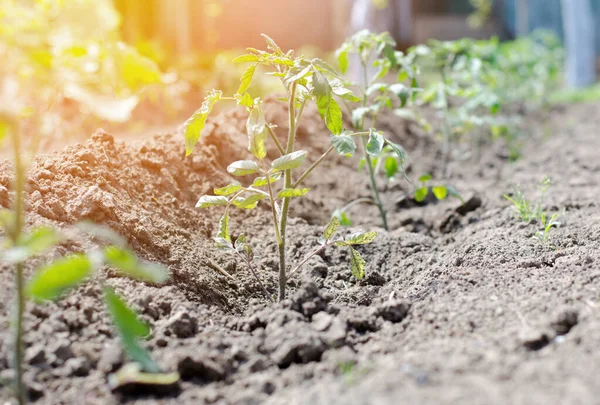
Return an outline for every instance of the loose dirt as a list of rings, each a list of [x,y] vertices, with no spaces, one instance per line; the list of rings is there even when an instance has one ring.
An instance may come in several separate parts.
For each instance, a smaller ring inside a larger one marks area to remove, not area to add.
[[[164,370],[178,370],[183,379],[175,390],[160,394],[147,392],[111,393],[106,378],[126,361],[101,303],[101,291],[93,280],[56,304],[27,306],[27,379],[35,404],[292,404],[597,404],[600,393],[600,212],[599,105],[577,105],[550,111],[526,118],[522,128],[529,136],[521,160],[509,164],[503,144],[487,147],[480,163],[464,162],[453,165],[451,182],[467,202],[464,206],[456,199],[418,206],[406,198],[412,187],[400,179],[385,186],[383,195],[389,211],[391,231],[381,230],[375,207],[361,206],[350,212],[356,227],[380,232],[375,242],[360,249],[368,264],[366,280],[358,282],[352,279],[346,251],[329,250],[311,260],[300,276],[290,281],[290,299],[270,305],[245,265],[215,249],[212,240],[220,210],[195,210],[198,197],[232,181],[224,168],[234,160],[247,157],[243,113],[234,109],[211,121],[194,155],[185,159],[182,134],[163,134],[146,141],[124,143],[99,130],[86,142],[37,158],[30,171],[28,187],[29,225],[49,224],[64,229],[84,219],[106,224],[125,237],[142,257],[168,265],[174,276],[167,286],[150,286],[102,272],[154,328],[147,345]],[[314,247],[332,211],[355,198],[369,196],[368,184],[352,159],[333,157],[310,178],[308,197],[293,204],[289,240],[289,259],[295,263]],[[394,116],[384,116],[379,127],[406,148],[411,160],[407,167],[412,178],[429,171],[439,179],[441,159],[436,141],[412,124]],[[277,255],[266,207],[250,212],[237,212],[231,221],[235,236],[244,231],[261,257],[259,265],[267,289],[276,292]],[[519,221],[504,196],[517,183],[529,198],[538,198],[537,186],[545,174],[554,179],[543,208],[560,214],[561,227],[553,230],[546,245],[535,238],[539,226]],[[9,268],[1,267],[0,280],[0,381],[11,378],[8,328],[14,281]],[[326,149],[330,140],[314,109],[308,111],[299,132],[299,144],[315,159]],[[31,269],[55,256],[88,248],[99,241],[83,238],[66,243],[30,265]],[[7,206],[10,194],[10,164],[0,162],[0,206]],[[285,134],[285,107],[271,99],[267,114]],[[231,281],[213,268],[212,260],[234,277]],[[0,403],[10,395],[7,387],[0,388]]]

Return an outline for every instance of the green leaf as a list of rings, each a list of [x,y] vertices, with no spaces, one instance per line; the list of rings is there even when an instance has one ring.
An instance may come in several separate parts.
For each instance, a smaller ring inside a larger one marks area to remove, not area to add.
[[[184,134],[186,145],[186,156],[188,156],[192,153],[194,148],[200,137],[208,116],[211,112],[214,106],[222,97],[222,92],[217,90],[211,90],[203,101],[202,105],[184,124]]]
[[[282,190],[278,193],[278,198],[287,198],[300,197],[305,195],[311,190],[308,188],[295,189],[291,188],[287,188]]]
[[[450,185],[446,185],[445,187],[446,187],[448,194],[449,195],[457,199],[462,203],[464,204],[465,202],[461,195],[459,193],[454,187]]]
[[[332,216],[338,218],[340,225],[346,227],[352,226],[352,221],[346,212],[337,209],[333,212]]]
[[[226,197],[222,196],[214,196],[207,195],[200,197],[196,205],[196,208],[204,208],[218,206],[222,206],[226,205],[230,202],[229,201]]]
[[[391,65],[392,69],[396,69],[398,64],[396,57],[394,48],[391,45],[387,44],[386,45],[383,49],[383,52],[385,56],[391,63]]]
[[[342,111],[339,105],[335,99],[331,98],[326,111],[325,120],[327,127],[333,134],[338,135],[342,133],[343,129],[343,116]]]
[[[3,259],[5,262],[13,264],[20,263],[38,254],[40,254],[48,250],[54,246],[60,241],[61,237],[55,230],[49,227],[40,227],[27,234],[22,236],[16,245],[4,252]]]
[[[251,65],[251,66],[247,68],[240,81],[240,85],[237,91],[237,94],[244,94],[248,89],[251,83],[256,69],[256,65]]]
[[[353,276],[358,280],[363,280],[365,273],[365,266],[366,262],[362,257],[356,249],[350,248],[351,252],[351,259],[350,257],[351,264],[351,268]]]
[[[402,84],[397,83],[391,86],[390,87],[390,91],[391,91],[400,99],[401,103],[401,108],[405,107],[410,97],[411,92],[407,87]]]
[[[267,48],[272,52],[276,54],[281,56],[285,54],[283,52],[281,49],[275,42],[272,38],[265,34],[261,34],[266,41],[267,45]]]
[[[385,141],[388,146],[393,150],[398,157],[399,160],[398,163],[400,170],[404,176],[406,180],[410,183],[410,181],[407,176],[404,167],[404,162],[406,159],[406,155],[402,147],[386,139]]]
[[[330,65],[325,61],[319,58],[315,58],[311,60],[311,64],[321,71],[325,72],[334,77],[338,78],[339,76],[338,72]]]
[[[238,99],[238,105],[241,105],[248,108],[252,108],[254,105],[254,101],[248,92],[246,92],[242,97]]]
[[[385,174],[387,179],[391,179],[395,176],[399,169],[398,164],[396,157],[392,156],[387,156],[384,161],[384,166]]]
[[[366,146],[366,150],[368,154],[374,157],[380,156],[382,150],[384,145],[385,140],[381,133],[370,127],[369,133],[369,137],[368,142]]]
[[[420,187],[422,188],[418,188],[415,192],[415,197],[414,195],[415,201],[420,202],[424,201],[427,196],[429,191],[428,187]]]
[[[75,287],[87,278],[91,274],[92,266],[88,257],[80,254],[75,254],[58,260],[48,265],[37,270],[26,288],[28,296],[39,301],[58,299],[69,290]]]
[[[216,188],[214,189],[214,193],[218,196],[228,196],[233,194],[242,189],[242,187],[240,183],[236,182],[221,188]]]
[[[172,386],[178,382],[180,378],[180,374],[176,372],[170,373],[149,373],[143,372],[140,364],[136,363],[129,363],[121,367],[116,373],[108,375],[108,386],[113,390],[133,384],[136,385],[160,387],[163,386]]]
[[[278,171],[283,171],[296,168],[300,166],[307,157],[307,152],[303,150],[299,150],[283,156],[273,161],[271,165],[273,170]]]
[[[252,209],[256,208],[258,202],[267,197],[263,194],[259,193],[255,193],[247,197],[239,197],[233,200],[233,203],[236,207],[244,209]]]
[[[337,58],[341,73],[344,74],[347,72],[348,67],[349,63],[348,56],[348,51],[346,50],[339,50],[337,53]]]
[[[280,179],[281,177],[281,172],[276,172],[269,175],[269,181],[267,181],[267,177],[259,177],[255,178],[253,183],[251,187],[261,187],[266,186],[270,183],[272,183]]]
[[[141,321],[133,310],[128,307],[124,300],[109,287],[104,287],[105,304],[116,328],[120,336],[125,350],[130,357],[141,365],[147,372],[159,372],[160,370],[151,358],[148,352],[138,344],[138,339],[147,337],[150,333],[150,327],[146,323]]]
[[[260,56],[256,54],[246,54],[237,57],[233,59],[233,62],[237,63],[252,62],[257,62],[261,61],[261,56]]]
[[[292,83],[301,79],[305,77],[310,71],[312,67],[311,65],[307,65],[297,73],[285,78],[285,82],[288,84]],[[290,74],[294,71],[290,70]]]
[[[267,134],[266,129],[266,123],[263,112],[260,108],[254,108],[250,113],[246,125],[248,138],[249,140],[248,149],[257,159],[261,160],[265,158],[267,153],[265,143]]]
[[[443,186],[436,186],[432,188],[432,191],[435,197],[439,200],[445,200],[448,195],[448,191],[446,187],[446,186],[441,185]]]
[[[328,100],[331,96],[332,90],[328,80],[324,74],[318,71],[314,71],[312,76],[313,92],[317,98],[326,97]]]
[[[427,173],[422,175],[418,178],[419,182],[424,183],[428,182],[432,180],[432,175]]]
[[[334,234],[335,234],[338,229],[340,225],[340,221],[338,217],[334,215],[331,219],[329,223],[326,227],[324,231],[324,237],[326,241],[329,241]]]
[[[135,279],[158,284],[163,283],[169,279],[170,275],[168,270],[159,264],[153,263],[139,259],[132,251],[115,246],[108,246],[103,251],[104,259],[106,264],[117,269],[122,273]]]
[[[344,241],[349,245],[362,245],[370,243],[374,241],[378,233],[372,231],[364,233],[357,233],[347,236]]]
[[[346,156],[352,156],[356,150],[357,146],[354,140],[351,136],[347,135],[341,135],[335,136],[335,135],[331,137],[332,143],[337,152],[341,155]]]
[[[229,214],[226,212],[220,219],[218,228],[217,235],[214,239],[217,245],[217,247],[222,248],[229,249],[233,249],[233,244],[232,246],[229,227]]]
[[[256,173],[260,171],[260,166],[256,162],[248,160],[244,160],[238,161],[232,163],[227,167],[227,171],[234,176],[243,176]]]

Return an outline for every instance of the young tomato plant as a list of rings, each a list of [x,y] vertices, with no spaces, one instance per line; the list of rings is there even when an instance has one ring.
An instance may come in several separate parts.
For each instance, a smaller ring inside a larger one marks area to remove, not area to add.
[[[336,150],[344,154],[355,146],[353,139],[358,136],[368,135],[369,132],[344,132],[341,108],[337,100],[356,100],[351,90],[343,86],[338,73],[322,59],[308,59],[295,55],[293,51],[283,52],[272,39],[265,35],[268,51],[248,48],[249,53],[235,58],[234,62],[251,63],[242,77],[237,93],[226,98],[220,90],[214,90],[209,93],[201,106],[183,126],[186,144],[186,155],[191,154],[200,137],[208,116],[216,103],[222,100],[234,101],[248,112],[246,127],[248,139],[248,149],[254,159],[232,162],[226,170],[235,177],[255,176],[254,181],[244,183],[236,182],[214,190],[214,195],[201,196],[197,204],[198,208],[225,206],[225,212],[220,221],[215,239],[217,246],[242,258],[246,262],[266,295],[271,297],[252,263],[254,255],[245,235],[232,240],[229,225],[231,207],[254,209],[261,200],[270,206],[274,232],[279,254],[279,283],[278,300],[285,299],[287,280],[294,270],[288,273],[286,259],[286,238],[289,212],[291,200],[306,195],[310,190],[302,186],[307,177],[329,155]],[[285,101],[288,105],[288,127],[287,142],[282,143],[275,132],[275,126],[265,121],[261,98],[253,98],[248,92],[253,78],[261,67],[268,70],[268,74],[279,78],[286,92]],[[319,112],[332,136],[332,145],[306,169],[302,168],[308,152],[296,149],[296,133],[306,104],[315,100]],[[274,143],[280,156],[272,160],[267,159],[267,139]],[[360,235],[361,244],[374,239],[374,233]],[[364,267],[364,262],[357,253],[352,255],[354,261]],[[364,271],[354,271],[355,276],[361,276]]]
[[[0,145],[6,134],[11,138],[15,170],[14,187],[15,196],[12,210],[0,209],[0,225],[6,237],[0,239],[0,245],[2,249],[2,261],[15,268],[16,302],[13,339],[13,365],[15,372],[14,389],[17,400],[20,405],[27,403],[27,390],[23,381],[24,369],[24,337],[25,333],[23,321],[26,301],[28,298],[40,302],[59,299],[69,291],[85,281],[101,266],[106,265],[114,268],[124,275],[143,281],[160,284],[169,278],[168,271],[161,266],[149,263],[139,259],[127,248],[121,238],[106,230],[98,232],[95,227],[85,226],[88,230],[110,239],[113,244],[101,250],[92,251],[87,254],[74,254],[56,260],[36,270],[29,282],[25,278],[25,271],[28,259],[42,254],[63,241],[63,235],[50,227],[40,227],[27,231],[25,216],[25,200],[26,168],[22,160],[22,151],[20,142],[19,121],[12,114],[0,113]],[[156,373],[160,371],[147,352],[138,342],[139,338],[147,337],[150,331],[147,325],[139,320],[136,314],[112,288],[102,281],[105,303],[120,336],[125,350],[133,360],[148,372]],[[172,381],[179,376],[171,374],[157,377],[158,383]]]
[[[366,168],[371,186],[372,200],[360,199],[335,212],[334,215],[341,219],[343,225],[348,225],[350,221],[345,211],[356,203],[368,202],[377,206],[384,229],[388,230],[387,213],[381,198],[377,181],[377,174],[383,168],[388,179],[393,178],[399,170],[405,175],[404,170],[405,153],[402,147],[390,141],[375,129],[378,115],[385,108],[394,109],[399,102],[398,111],[405,108],[418,91],[416,77],[418,70],[411,57],[395,50],[396,43],[388,33],[375,34],[364,29],[349,38],[336,52],[341,71],[345,73],[349,67],[351,56],[359,60],[362,77],[359,86],[362,97],[355,99],[349,98],[345,100],[349,110],[351,110],[354,130],[362,132],[369,126],[368,134],[360,135],[362,155],[360,169]],[[351,155],[358,149],[353,139],[349,139],[338,147],[339,153]],[[396,83],[390,84],[382,81],[392,71],[399,71]],[[357,103],[358,107],[352,108],[348,101]]]
[[[419,177],[419,185],[416,189],[414,193],[414,198],[416,202],[420,203],[424,201],[427,197],[431,191],[435,198],[440,201],[445,200],[449,196],[455,197],[464,203],[461,197],[453,186],[444,184],[440,184],[436,185],[430,187],[429,184],[433,178],[430,174],[425,174]]]

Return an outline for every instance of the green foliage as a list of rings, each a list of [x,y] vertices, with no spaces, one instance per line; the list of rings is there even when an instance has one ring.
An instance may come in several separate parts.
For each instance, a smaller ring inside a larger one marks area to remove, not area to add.
[[[402,148],[385,138],[384,134],[375,129],[378,116],[383,109],[393,109],[399,114],[409,108],[417,93],[421,91],[418,87],[417,76],[420,70],[413,62],[413,56],[396,51],[396,43],[388,33],[377,34],[364,30],[355,34],[342,44],[336,54],[341,71],[346,72],[349,66],[349,55],[355,55],[360,62],[364,78],[359,87],[363,97],[348,101],[358,104],[348,106],[351,111],[353,127],[358,131],[363,131],[370,126],[369,131],[362,136],[362,158],[359,167],[367,169],[374,203],[379,209],[384,228],[387,228],[386,212],[379,195],[377,180],[377,174],[383,171],[389,181],[393,180],[397,172],[401,172],[405,177],[404,164],[406,157]],[[334,138],[336,149],[341,155],[353,155],[357,148],[353,140],[342,138]],[[389,83],[380,80],[392,72],[397,72],[397,83]],[[339,219],[344,214],[347,224],[351,222],[343,209],[336,212]],[[369,119],[371,125],[365,125]],[[355,85],[349,82],[345,85]]]
[[[432,186],[429,185],[433,178],[430,174],[426,174],[419,176],[419,185],[414,192],[414,197],[415,201],[419,202],[423,202],[431,192],[437,200],[445,200],[449,196],[454,197],[462,201],[461,197],[456,190],[452,186],[445,184],[440,184]]]
[[[521,190],[516,186],[512,196],[504,195],[505,198],[512,203],[518,218],[526,222],[536,222],[542,227],[543,231],[536,233],[536,237],[545,243],[548,242],[550,232],[552,228],[560,226],[558,219],[559,215],[557,214],[550,215],[543,210],[546,194],[551,184],[551,179],[545,176],[538,186],[539,194],[539,198],[536,202],[527,200]]]
[[[28,295],[32,298],[39,301],[59,299],[66,292],[75,287],[85,280],[92,273],[92,266],[89,259],[85,255],[76,254],[56,261],[47,266],[40,268],[34,275],[32,279],[28,284],[27,289]]]
[[[215,190],[214,196],[207,195],[200,198],[196,207],[201,208],[225,206],[225,213],[221,218],[214,241],[218,247],[235,255],[245,262],[267,297],[271,297],[254,266],[254,253],[246,236],[240,236],[232,243],[229,214],[230,208],[255,209],[260,202],[265,202],[270,206],[276,240],[280,255],[279,299],[284,299],[287,280],[295,271],[288,272],[285,266],[286,257],[285,240],[290,201],[295,198],[301,198],[309,192],[308,188],[300,187],[303,181],[319,163],[335,150],[344,155],[351,155],[357,148],[354,138],[363,134],[344,131],[343,115],[340,102],[355,102],[359,99],[341,79],[335,69],[322,59],[297,56],[293,51],[283,52],[271,38],[265,35],[267,51],[248,48],[246,54],[235,58],[233,62],[253,64],[242,75],[237,93],[230,97],[224,97],[220,91],[212,91],[199,110],[184,125],[186,152],[190,153],[200,138],[207,117],[215,100],[230,100],[246,109],[248,116],[246,127],[248,139],[248,150],[255,159],[238,161],[229,165],[227,170],[233,176],[255,176],[249,187],[236,182]],[[276,127],[265,120],[260,97],[254,98],[247,92],[252,89],[252,81],[265,74],[269,74],[279,79],[287,95],[282,101],[288,102],[290,127],[286,147],[279,142],[275,133]],[[327,151],[292,181],[292,174],[303,167],[309,153],[303,150],[294,150],[297,128],[306,104],[314,102],[323,121],[331,133],[332,147]],[[266,144],[270,139],[274,142],[281,155],[274,157],[268,156]],[[364,262],[356,259],[353,266],[357,275],[364,274]],[[333,233],[338,227],[331,224],[328,232]],[[374,142],[384,142],[374,134]],[[359,240],[346,245],[359,244]],[[379,146],[373,145],[373,151]]]

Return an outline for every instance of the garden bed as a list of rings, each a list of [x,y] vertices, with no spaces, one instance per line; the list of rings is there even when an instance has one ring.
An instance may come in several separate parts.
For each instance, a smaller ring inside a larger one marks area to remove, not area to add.
[[[183,380],[168,393],[110,392],[106,377],[125,361],[110,321],[101,310],[101,288],[88,284],[57,303],[28,306],[26,318],[29,393],[40,404],[115,404],[126,400],[138,404],[260,404],[383,404],[403,402],[425,404],[533,404],[594,403],[600,392],[596,377],[600,368],[600,289],[600,216],[596,199],[600,192],[599,105],[576,105],[526,117],[523,126],[531,136],[519,161],[510,164],[500,143],[485,149],[480,163],[461,162],[453,166],[451,181],[467,204],[454,199],[422,205],[410,204],[408,183],[399,180],[386,186],[382,195],[389,212],[390,232],[380,229],[377,208],[361,206],[350,212],[357,228],[379,231],[376,241],[359,249],[367,263],[366,278],[358,282],[351,276],[347,252],[331,250],[313,258],[298,276],[290,281],[290,299],[271,305],[245,266],[213,247],[219,209],[195,210],[197,198],[232,181],[225,168],[231,161],[247,158],[244,112],[231,110],[210,121],[194,155],[185,159],[182,134],[158,135],[150,140],[125,143],[100,130],[86,143],[38,157],[29,174],[29,224],[49,224],[64,228],[84,219],[106,224],[123,235],[142,257],[168,266],[174,275],[169,286],[151,286],[106,274],[110,281],[154,328],[147,346],[166,371],[179,371]],[[358,197],[369,196],[368,179],[356,175],[356,160],[336,156],[317,169],[306,182],[312,191],[292,208],[288,245],[290,261],[296,262],[313,249],[333,210]],[[408,151],[410,175],[441,174],[440,155],[436,141],[413,124],[390,114],[381,117],[377,128]],[[262,279],[273,294],[277,288],[277,254],[267,211],[238,212],[231,218],[234,235],[245,232],[258,255]],[[546,174],[554,180],[543,206],[548,212],[561,212],[561,227],[552,230],[547,244],[534,238],[539,226],[520,221],[504,196],[518,183],[527,197],[537,198],[537,185]],[[298,133],[299,146],[317,156],[330,145],[328,133],[316,111],[309,108]],[[9,379],[8,315],[13,289],[0,290],[0,379]],[[287,112],[283,104],[271,99],[265,109],[268,121],[276,123],[284,136]],[[0,206],[8,205],[9,163],[0,163]],[[83,238],[58,246],[52,254],[83,250],[97,242]],[[2,285],[12,285],[12,273],[6,266],[0,273]],[[0,398],[9,398],[9,390],[1,388]]]

